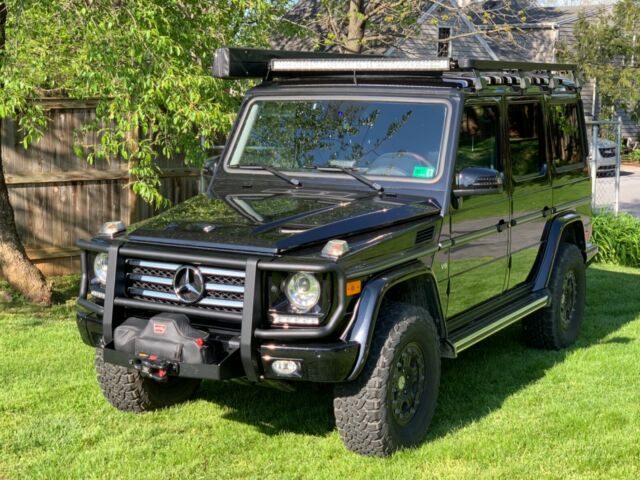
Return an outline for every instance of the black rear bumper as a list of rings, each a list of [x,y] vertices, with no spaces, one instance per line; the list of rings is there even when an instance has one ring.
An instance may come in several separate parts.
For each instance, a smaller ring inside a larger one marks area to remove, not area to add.
[[[340,342],[298,344],[282,344],[264,343],[256,347],[258,353],[255,368],[258,379],[294,380],[327,383],[336,383],[346,380],[353,368],[359,351],[359,344],[355,342]],[[182,377],[215,380],[223,380],[248,376],[240,356],[239,339],[237,339],[238,347],[230,350],[210,364],[198,364],[178,363],[175,375]],[[97,314],[79,311],[76,316],[77,325],[83,341],[88,345],[104,349],[104,360],[109,363],[129,367],[134,363],[135,357],[127,353],[116,351],[112,343],[103,346],[103,329],[102,320]],[[288,376],[279,375],[271,368],[276,360],[291,360],[297,362],[301,369],[296,375]]]

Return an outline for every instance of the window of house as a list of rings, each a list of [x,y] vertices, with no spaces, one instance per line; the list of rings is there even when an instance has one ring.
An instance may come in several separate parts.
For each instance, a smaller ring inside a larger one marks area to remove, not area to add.
[[[546,161],[544,151],[542,115],[541,105],[536,103],[509,104],[508,111],[508,135],[511,158],[512,171],[514,178],[542,173]]]
[[[439,27],[438,32],[438,39],[437,56],[447,58],[451,56],[450,47],[451,27]]]
[[[498,140],[499,112],[497,106],[467,106],[464,110],[461,123],[458,150],[455,170],[457,174],[467,167],[481,167],[499,170],[498,159],[499,144]]]
[[[551,147],[554,165],[558,167],[573,165],[582,165],[585,161],[580,135],[579,113],[578,106],[574,103],[570,104],[559,104],[550,106],[551,122],[553,126],[551,130]]]

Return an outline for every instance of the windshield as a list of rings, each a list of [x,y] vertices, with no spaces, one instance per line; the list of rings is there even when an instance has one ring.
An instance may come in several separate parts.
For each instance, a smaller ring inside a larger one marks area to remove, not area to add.
[[[439,173],[439,166],[447,108],[444,103],[410,103],[345,100],[270,100],[256,102],[251,106],[229,166],[234,167],[268,165],[282,170],[303,171],[315,168],[337,167],[354,169],[360,173],[373,176],[408,177],[425,180],[433,180]]]

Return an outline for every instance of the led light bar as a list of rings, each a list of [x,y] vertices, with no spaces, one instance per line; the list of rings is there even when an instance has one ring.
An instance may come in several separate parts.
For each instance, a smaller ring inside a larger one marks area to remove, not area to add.
[[[365,59],[361,58],[347,59],[339,58],[337,59],[271,59],[270,71],[275,72],[396,72],[422,72],[429,71],[438,72],[450,70],[450,59],[411,59],[379,58]]]
[[[293,59],[350,58],[361,58],[365,56],[363,55],[296,51],[276,50],[254,49],[250,48],[234,48],[224,47],[216,50],[214,56],[214,60],[212,72],[214,77],[225,79],[260,78],[264,78],[269,72],[270,61],[273,59]],[[368,55],[365,57],[374,58],[382,58]]]
[[[270,320],[272,325],[286,326],[291,325],[318,326],[321,320],[320,317],[315,316],[311,316],[288,314],[270,314]]]

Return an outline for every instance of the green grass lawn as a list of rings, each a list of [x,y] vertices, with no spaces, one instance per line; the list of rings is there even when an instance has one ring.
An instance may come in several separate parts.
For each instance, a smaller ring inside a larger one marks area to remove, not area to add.
[[[521,345],[518,325],[464,352],[458,360],[444,360],[439,403],[430,434],[421,448],[400,452],[387,459],[363,458],[344,450],[333,422],[330,391],[305,388],[295,394],[228,383],[205,383],[193,401],[165,410],[142,415],[119,413],[105,402],[94,379],[93,351],[80,342],[73,316],[74,279],[57,280],[57,305],[47,311],[25,306],[17,299],[0,305],[0,479],[27,478],[129,478],[140,479],[193,478],[368,478],[456,478],[580,478],[640,478],[640,270],[599,266],[589,268],[587,313],[582,333],[574,348],[560,352],[537,351]]]

